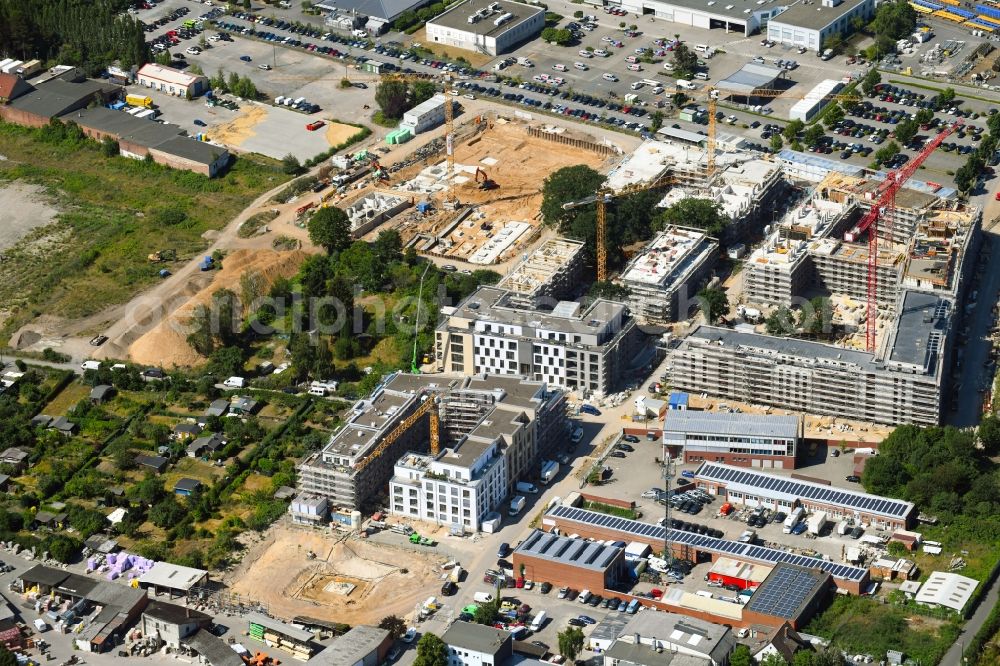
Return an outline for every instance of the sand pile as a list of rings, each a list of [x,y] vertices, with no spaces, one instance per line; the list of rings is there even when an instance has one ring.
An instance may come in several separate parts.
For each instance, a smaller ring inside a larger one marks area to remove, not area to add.
[[[265,106],[247,105],[240,108],[241,114],[229,122],[211,127],[207,133],[212,140],[224,144],[238,147],[249,138],[255,136],[254,127],[268,116]]]
[[[196,307],[210,302],[213,294],[220,289],[227,288],[238,294],[240,277],[247,271],[257,271],[270,283],[278,277],[291,277],[308,254],[299,250],[282,252],[271,250],[237,250],[225,257],[222,263],[222,269],[209,274],[200,274],[188,281],[183,291],[188,300],[130,345],[128,351],[129,359],[140,364],[166,367],[189,366],[199,364],[206,359],[189,347],[186,339],[189,332],[188,324],[191,316]],[[212,275],[211,283],[205,283],[206,275]]]

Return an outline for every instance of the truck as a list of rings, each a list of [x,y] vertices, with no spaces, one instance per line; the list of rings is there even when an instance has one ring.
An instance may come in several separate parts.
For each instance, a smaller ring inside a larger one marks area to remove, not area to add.
[[[837,535],[843,536],[851,532],[854,527],[854,522],[852,518],[846,518],[840,522],[837,527]]]
[[[151,97],[145,95],[135,94],[127,94],[125,100],[128,105],[138,107],[152,108],[153,102]]]
[[[214,259],[209,255],[205,255],[200,265],[200,271],[209,271],[214,269]]]
[[[41,71],[43,68],[42,62],[37,59],[33,59],[24,63],[14,71],[15,73],[23,78],[28,78]]]
[[[19,60],[14,60],[3,67],[0,71],[6,74],[14,74],[17,70],[24,62]]]
[[[543,485],[547,485],[555,478],[558,473],[560,468],[559,463],[552,461],[547,461],[543,463],[540,476],[540,481]]]
[[[474,595],[474,601],[479,604],[485,604],[493,602],[494,598],[493,594],[486,592],[476,592]]]
[[[37,631],[41,633],[46,631],[50,628],[48,625],[43,619],[39,618],[35,619],[33,623]]]
[[[790,534],[793,528],[801,519],[804,513],[803,507],[798,507],[790,513],[784,522],[783,527],[783,533]]]
[[[513,498],[510,503],[509,514],[511,516],[517,516],[523,509],[526,504],[526,498],[522,495],[518,495]]]
[[[517,492],[524,493],[532,494],[536,494],[539,492],[537,487],[533,484],[526,482],[517,482],[515,487]]]
[[[452,582],[457,584],[461,582],[462,574],[463,576],[464,571],[462,567],[457,565],[449,572],[449,580]]]
[[[677,89],[692,90],[696,87],[691,81],[683,79],[677,79],[675,84]]]
[[[818,536],[827,523],[827,512],[820,511],[811,515],[807,520],[807,527],[808,533]]]

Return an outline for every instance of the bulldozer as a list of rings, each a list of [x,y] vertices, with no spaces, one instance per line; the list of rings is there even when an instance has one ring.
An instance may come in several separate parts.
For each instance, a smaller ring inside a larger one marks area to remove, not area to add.
[[[479,183],[478,188],[484,191],[498,189],[499,185],[494,180],[490,179],[485,171],[477,166],[475,176],[475,181]]]

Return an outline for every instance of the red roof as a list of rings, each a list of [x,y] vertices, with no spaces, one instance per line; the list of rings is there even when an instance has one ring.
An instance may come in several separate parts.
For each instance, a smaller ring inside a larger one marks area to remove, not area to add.
[[[0,73],[0,99],[9,99],[13,92],[15,85],[19,79],[16,75],[3,73]]]

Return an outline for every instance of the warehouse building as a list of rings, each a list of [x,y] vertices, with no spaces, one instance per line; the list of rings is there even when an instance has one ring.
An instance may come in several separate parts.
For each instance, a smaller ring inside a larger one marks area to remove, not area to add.
[[[138,586],[144,589],[152,589],[154,595],[167,594],[168,598],[189,596],[194,589],[206,586],[209,580],[208,571],[160,561],[155,564],[138,579]]]
[[[787,513],[800,506],[808,512],[825,512],[831,520],[850,518],[870,526],[888,530],[906,528],[916,520],[916,509],[913,503],[807,481],[717,463],[705,462],[696,470],[694,480],[698,487],[733,504],[754,507],[760,506]]]
[[[581,539],[562,536],[534,529],[531,534],[514,549],[512,561],[515,572],[523,569],[525,579],[550,582],[554,586],[571,586],[596,592],[614,588],[617,584],[630,580],[623,547],[606,545]]]
[[[584,538],[645,543],[660,551],[668,542],[675,557],[695,561],[715,560],[722,557],[773,567],[782,562],[809,568],[816,568],[829,573],[838,589],[851,594],[859,594],[867,587],[870,573],[867,569],[809,557],[779,549],[704,536],[691,532],[665,528],[659,525],[627,519],[565,505],[556,505],[542,517],[542,528],[550,532],[557,529],[560,534],[576,534]]]
[[[796,454],[803,437],[803,421],[800,415],[762,415],[722,412],[718,413],[684,410],[667,410],[664,418],[663,437],[664,444],[681,452],[685,463],[712,461],[747,467],[790,469],[795,467]]]
[[[622,666],[630,664],[637,666],[686,666],[690,664],[701,664],[705,666],[726,666],[737,643],[736,638],[729,627],[670,612],[656,613],[644,612],[630,616],[628,622],[615,641],[603,655],[603,666]]]
[[[802,47],[818,53],[828,47],[828,41],[831,37],[851,35],[855,30],[852,24],[857,18],[867,23],[874,15],[875,0],[819,0],[818,4],[813,0],[800,0],[787,9],[771,19],[767,26],[767,38],[777,43],[792,47]]]
[[[789,112],[789,120],[798,120],[804,122],[809,122],[828,104],[834,100],[834,96],[844,87],[844,82],[837,80],[828,79],[820,82],[792,106]]]
[[[522,259],[496,286],[510,292],[510,302],[513,306],[528,309],[533,309],[543,305],[553,305],[560,300],[575,296],[583,283],[583,274],[585,267],[585,242],[559,237],[548,239],[530,254]]]
[[[706,2],[702,0],[616,0],[607,6],[618,6],[631,14],[648,16],[685,26],[707,29],[718,29],[746,36],[756,33],[765,25],[769,19],[782,11],[787,5],[783,3],[774,7],[769,4],[759,4],[754,0],[728,0],[724,2]]]
[[[814,567],[785,563],[778,563],[750,597],[743,610],[743,620],[753,624],[759,623],[773,626],[773,621],[776,617],[796,630],[802,629],[827,601],[834,586],[830,573]]]
[[[773,91],[777,86],[778,82],[784,78],[786,70],[772,66],[754,63],[747,63],[731,75],[717,83],[715,88],[725,93],[742,97],[754,97],[760,93]]]
[[[736,585],[742,590],[754,590],[771,574],[773,567],[741,561],[726,557],[719,557],[713,564],[707,575],[707,579],[725,585]]]
[[[686,318],[691,307],[696,304],[696,294],[700,287],[710,276],[719,253],[719,242],[701,230],[683,227],[671,226],[658,233],[650,243],[632,259],[616,281],[629,290],[629,308],[638,319],[651,323],[667,323]]]
[[[377,666],[384,664],[394,642],[389,630],[360,624],[346,633],[333,639],[328,646],[315,655],[306,662],[307,666]]]
[[[280,649],[301,661],[307,661],[315,651],[314,635],[306,630],[275,619],[258,612],[250,612],[245,616],[247,623],[247,634],[249,638],[265,643],[269,647]]]
[[[441,308],[444,319],[436,331],[435,348],[439,371],[469,375],[482,373],[521,376],[561,388],[608,394],[623,380],[640,334],[625,304],[599,298],[586,307],[575,301],[562,301],[550,310],[520,308],[511,303],[511,292],[485,285],[472,294],[456,308]]]
[[[933,607],[944,607],[962,613],[972,597],[979,584],[977,580],[950,572],[933,571],[914,597],[917,603]]]
[[[427,41],[492,56],[496,56],[513,50],[516,46],[539,35],[545,24],[545,8],[507,0],[466,0],[451,7],[441,14],[428,21],[426,25]]]
[[[203,75],[193,74],[174,68],[153,63],[147,63],[140,68],[136,75],[136,82],[140,86],[170,95],[191,99],[205,93],[209,88],[209,83],[207,77]]]

